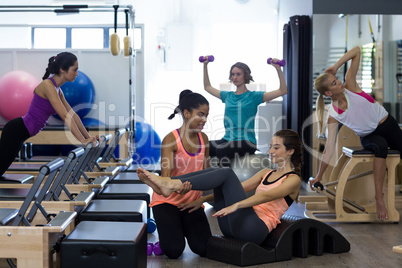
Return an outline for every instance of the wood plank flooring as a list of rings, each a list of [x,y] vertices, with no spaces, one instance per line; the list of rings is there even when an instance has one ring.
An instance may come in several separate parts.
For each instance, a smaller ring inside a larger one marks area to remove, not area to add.
[[[397,224],[349,223],[331,223],[330,225],[341,233],[351,243],[351,251],[347,253],[337,254],[332,254],[324,253],[323,256],[309,256],[306,258],[294,258],[288,261],[248,267],[268,267],[273,268],[286,267],[290,268],[297,267],[347,267],[378,268],[383,267],[387,268],[402,267],[402,254],[392,252],[393,246],[402,245],[402,223]],[[188,245],[180,258],[175,260],[169,259],[164,256],[148,256],[147,268],[191,268],[198,267],[202,268],[217,267],[238,267],[235,266],[203,258],[191,252]],[[213,234],[221,234],[216,219],[210,216],[214,213],[214,209],[207,204],[206,209],[211,228]],[[305,204],[295,203],[290,208],[287,213],[293,215],[304,216]],[[148,235],[148,242],[158,242],[157,232]],[[4,259],[0,261],[0,268],[9,267]],[[397,195],[398,200],[402,199],[402,195],[398,190]],[[316,194],[305,190],[300,194]],[[402,207],[398,205],[398,211],[402,216]]]
[[[323,256],[309,256],[306,258],[293,258],[292,260],[247,267],[268,267],[273,268],[286,267],[290,268],[295,267],[341,267],[388,268],[402,267],[402,254],[392,252],[393,246],[402,245],[402,222],[398,224],[348,223],[334,223],[328,224],[344,235],[351,245],[351,249],[349,253],[335,254],[324,253]],[[182,256],[176,260],[171,260],[164,256],[148,256],[148,268],[164,268],[223,267],[238,267],[200,257],[192,252],[187,246]],[[215,210],[209,206],[206,209],[211,228],[213,234],[221,234],[216,219],[211,216]],[[295,203],[289,209],[287,213],[291,215],[304,216],[305,204]],[[149,234],[149,242],[155,242],[159,239],[156,234]],[[304,190],[301,194],[316,194]],[[399,206],[398,211],[402,216],[402,207]],[[399,191],[397,193],[398,197],[402,197]]]

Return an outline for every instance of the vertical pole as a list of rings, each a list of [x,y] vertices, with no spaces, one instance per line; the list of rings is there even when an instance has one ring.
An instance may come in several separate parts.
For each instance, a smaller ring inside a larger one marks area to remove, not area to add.
[[[136,52],[134,48],[134,42],[135,16],[135,12],[130,6],[130,17],[132,34],[131,35],[131,42],[132,46],[131,51],[129,58],[129,120],[128,141],[128,156],[130,159],[135,151],[135,138],[134,140],[135,134],[135,87],[134,89],[135,81],[134,83],[136,66],[135,60]]]

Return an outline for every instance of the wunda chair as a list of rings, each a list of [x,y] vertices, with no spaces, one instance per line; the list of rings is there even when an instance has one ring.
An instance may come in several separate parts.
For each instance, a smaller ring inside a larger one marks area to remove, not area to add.
[[[310,218],[327,222],[374,222],[379,221],[377,217],[376,210],[373,171],[372,173],[373,165],[374,155],[371,151],[365,150],[361,147],[345,146],[341,148],[341,154],[332,171],[327,182],[323,182],[323,184],[317,184],[316,191],[320,193],[328,199],[326,201],[306,202],[306,208],[305,215]],[[384,183],[384,197],[387,206],[389,217],[385,222],[399,222],[399,214],[395,207],[395,170],[400,161],[400,155],[398,151],[389,150],[387,160],[386,158],[387,172],[387,178]],[[348,132],[348,136],[356,135],[354,132],[342,125],[342,129]],[[342,142],[338,142],[337,147],[339,148]]]

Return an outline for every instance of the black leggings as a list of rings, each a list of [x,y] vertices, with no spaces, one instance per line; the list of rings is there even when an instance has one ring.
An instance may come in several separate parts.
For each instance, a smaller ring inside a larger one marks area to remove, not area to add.
[[[375,156],[381,158],[386,158],[388,153],[388,147],[394,150],[398,150],[402,155],[402,132],[396,120],[390,115],[388,115],[387,119],[381,124],[377,127],[375,131],[368,135],[360,138],[362,146],[366,149],[374,152]]]
[[[193,212],[189,213],[188,210],[180,211],[180,209],[173,205],[165,203],[153,207],[153,212],[157,226],[161,249],[166,256],[173,259],[180,257],[185,248],[185,239],[186,237],[190,249],[195,253],[203,257],[206,257],[206,247],[208,239],[212,236],[209,224],[203,208],[200,208]]]
[[[220,139],[222,140],[213,140],[209,142],[210,148],[210,156],[212,157],[216,156],[220,159],[225,158],[230,159],[234,158],[236,153],[239,156],[243,156],[246,154],[254,154],[257,148],[256,145],[251,142],[246,140],[228,141],[224,139]]]
[[[192,190],[214,190],[214,199],[216,211],[247,198],[247,196],[239,180],[231,168],[209,168],[203,170],[179,176],[171,178],[173,179],[179,179],[183,182],[188,181],[192,184]],[[258,216],[253,207],[239,209],[235,212],[224,217],[218,217],[218,223],[223,234],[228,237],[231,237],[260,244],[264,241],[269,232],[268,228],[265,224]]]
[[[0,177],[4,174],[15,159],[21,147],[25,140],[27,140],[30,136],[28,131],[21,117],[12,120],[7,123],[6,124],[3,129],[0,141]]]

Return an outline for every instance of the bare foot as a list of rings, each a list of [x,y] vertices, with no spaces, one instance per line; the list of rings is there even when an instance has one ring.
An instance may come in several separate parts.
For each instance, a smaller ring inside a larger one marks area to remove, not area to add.
[[[170,196],[170,194],[180,189],[180,184],[178,188],[177,188],[171,179],[167,177],[161,177],[147,171],[141,168],[138,168],[137,171],[139,177],[141,181],[142,181],[154,189],[154,191],[161,194],[166,197]]]
[[[152,182],[150,180],[146,174],[147,171],[145,169],[141,168],[137,168],[136,172],[141,181],[143,182],[149,186],[154,190],[154,192],[160,195],[162,195],[162,191],[160,190],[158,186],[157,186]]]
[[[376,207],[377,217],[381,220],[387,220],[388,218],[388,214],[387,209],[384,202],[381,197],[381,199],[380,200],[376,200]]]

